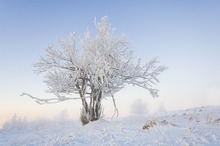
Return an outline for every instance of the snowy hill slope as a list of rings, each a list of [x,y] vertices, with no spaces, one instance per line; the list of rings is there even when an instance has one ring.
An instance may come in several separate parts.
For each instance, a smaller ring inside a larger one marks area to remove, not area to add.
[[[11,145],[15,146],[26,145],[75,145],[79,146],[98,145],[153,145],[162,145],[169,146],[173,145],[180,146],[187,146],[191,145],[202,146],[215,146],[220,145],[220,105],[215,107],[205,107],[173,112],[131,116],[126,118],[117,118],[110,120],[102,119],[98,121],[90,123],[84,126],[81,126],[79,121],[75,122],[65,121],[57,122],[45,121],[28,123],[21,125],[9,123],[0,130],[0,145]]]

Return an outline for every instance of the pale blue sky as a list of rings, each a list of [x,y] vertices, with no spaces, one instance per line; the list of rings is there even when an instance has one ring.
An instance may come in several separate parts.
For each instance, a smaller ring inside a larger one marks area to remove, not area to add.
[[[40,115],[43,111],[45,115],[52,111],[55,113],[62,109],[67,108],[76,110],[72,117],[78,117],[74,114],[78,112],[79,108],[74,102],[40,106],[30,99],[18,96],[23,92],[27,92],[36,96],[49,96],[43,92],[46,88],[43,82],[43,78],[34,74],[32,65],[38,61],[40,55],[44,54],[43,49],[49,45],[56,44],[58,39],[67,37],[70,32],[76,32],[77,36],[82,36],[87,27],[94,32],[93,20],[95,16],[99,21],[102,16],[108,16],[111,24],[115,27],[118,35],[125,34],[132,47],[137,58],[141,57],[144,62],[154,56],[158,56],[162,64],[165,64],[170,68],[159,77],[162,82],[157,86],[160,90],[160,97],[154,100],[148,93],[141,89],[128,87],[116,95],[116,98],[121,115],[129,113],[129,105],[139,97],[148,103],[151,111],[156,110],[162,103],[167,110],[174,110],[206,105],[220,105],[220,0],[184,0],[180,1],[172,0],[166,0],[118,1],[79,1],[60,1],[14,0],[2,0],[0,3],[0,64],[1,68],[0,77],[0,122],[11,117],[13,113],[17,113],[21,115]],[[113,113],[112,109],[107,110],[112,106],[110,99],[106,105],[106,113]]]

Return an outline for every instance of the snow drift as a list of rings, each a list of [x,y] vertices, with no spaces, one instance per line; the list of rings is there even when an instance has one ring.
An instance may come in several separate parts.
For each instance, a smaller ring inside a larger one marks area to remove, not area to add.
[[[3,127],[0,131],[0,145],[75,145],[79,146],[96,145],[168,145],[166,146],[175,145],[179,146],[182,145],[187,146],[192,145],[201,146],[205,145],[212,146],[220,145],[220,105],[215,107],[203,107],[173,112],[150,114],[141,114],[124,118],[116,118],[112,120],[107,118],[104,118],[86,125],[82,126],[79,121],[71,121],[65,120],[58,122],[60,120],[48,121],[35,121],[31,122],[14,117],[8,122],[8,126]]]

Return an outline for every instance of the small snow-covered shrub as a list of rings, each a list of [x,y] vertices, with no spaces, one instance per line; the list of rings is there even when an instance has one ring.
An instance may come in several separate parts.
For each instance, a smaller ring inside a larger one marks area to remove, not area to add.
[[[165,119],[160,122],[162,125],[168,125],[170,123]]]
[[[215,120],[214,119],[214,124],[218,126],[220,126],[220,118],[219,118]]]
[[[156,121],[157,120],[150,120],[146,122],[146,123],[143,127],[143,129],[148,129],[155,126],[156,124],[157,126]]]
[[[206,124],[211,124],[211,123],[213,119],[213,114],[212,113],[208,113],[206,117]]]
[[[200,120],[199,114],[197,110],[194,110],[194,112],[190,114],[189,115],[189,119],[188,117],[189,122],[193,122],[194,121],[199,122]]]

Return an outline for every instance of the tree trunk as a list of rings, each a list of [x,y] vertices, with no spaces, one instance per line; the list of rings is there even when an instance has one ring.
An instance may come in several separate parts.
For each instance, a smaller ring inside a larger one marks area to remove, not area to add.
[[[102,91],[100,91],[96,89],[92,90],[92,91],[90,99],[90,102],[89,107],[86,100],[82,100],[83,109],[81,111],[81,121],[83,125],[87,124],[91,121],[95,121],[99,119],[101,117],[102,111],[101,105]]]

